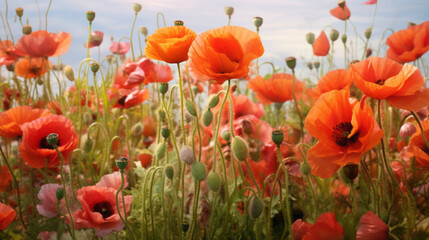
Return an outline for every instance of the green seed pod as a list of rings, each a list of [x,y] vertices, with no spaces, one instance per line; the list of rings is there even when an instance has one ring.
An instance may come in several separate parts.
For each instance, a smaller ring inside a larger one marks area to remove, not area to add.
[[[86,153],[88,153],[92,150],[93,146],[93,141],[88,137],[87,137],[84,143],[84,144],[83,148]]]
[[[311,172],[311,168],[307,161],[305,161],[301,164],[300,168],[301,172],[305,175],[307,175]]]
[[[359,166],[357,164],[349,163],[342,168],[344,176],[349,180],[350,180],[352,183],[357,176],[358,176],[359,170]]]
[[[142,8],[141,4],[135,3],[133,3],[133,9],[135,12],[136,13],[140,12]]]
[[[187,108],[188,113],[195,117],[197,116],[196,108],[195,107],[194,103],[189,100],[186,100],[185,104],[186,110]]]
[[[27,25],[29,24],[25,25],[24,25],[22,29],[22,33],[25,35],[27,35],[31,34],[32,30],[32,29],[31,25]]]
[[[238,136],[235,136],[232,140],[231,147],[234,154],[240,161],[243,161],[247,159],[249,153],[248,146],[244,139]]]
[[[162,82],[163,83],[160,83],[159,87],[159,91],[162,95],[163,94],[167,93],[169,87],[168,83]]]
[[[194,178],[198,181],[200,181],[200,182],[204,180],[206,173],[205,165],[201,162],[195,162],[192,166],[191,173]]]
[[[253,23],[256,28],[260,28],[260,27],[263,23],[263,18],[259,17],[254,17],[253,19]]]
[[[364,33],[366,38],[369,39],[371,37],[372,33],[372,29],[371,28],[367,28],[365,31],[365,33]]]
[[[319,61],[315,61],[314,64],[314,66],[317,70],[320,66],[320,62]]]
[[[309,44],[313,45],[313,44],[315,40],[315,36],[314,34],[310,32],[311,33],[307,33],[306,35],[306,39]]]
[[[210,125],[212,122],[213,117],[213,113],[212,113],[209,108],[208,110],[204,112],[203,116],[203,120],[202,118],[204,126],[206,126],[206,127]]]
[[[208,185],[209,189],[215,192],[217,192],[219,189],[221,185],[221,180],[220,176],[217,172],[213,171],[211,171],[208,175],[206,180]]]
[[[174,23],[175,26],[183,26],[184,24],[185,23],[181,20],[175,20]]]
[[[282,143],[284,139],[284,131],[282,130],[273,130],[272,133],[272,141],[277,145],[283,144]]]
[[[292,70],[294,70],[294,69],[296,65],[296,58],[294,57],[287,57],[285,60],[288,67]]]
[[[337,30],[333,29],[330,31],[330,40],[334,42],[338,39],[339,35],[339,32]]]
[[[210,109],[216,107],[220,100],[219,96],[216,94],[217,95],[213,95],[209,98],[208,103],[208,108]]]
[[[92,22],[95,18],[95,12],[93,11],[87,11],[86,13],[86,17],[89,22]]]
[[[228,7],[224,7],[224,8],[226,15],[230,17],[234,12],[234,8],[230,6],[226,6]]]
[[[156,152],[157,159],[162,159],[165,153],[166,149],[165,145],[164,143],[160,143],[157,145]]]
[[[348,35],[344,34],[341,36],[341,40],[343,43],[344,45],[347,41],[347,36]]]
[[[115,161],[117,167],[122,171],[127,167],[128,163],[128,159],[125,157],[118,157]]]
[[[161,133],[162,137],[166,139],[169,138],[170,134],[170,129],[166,127],[164,127],[161,129]]]
[[[250,216],[255,219],[259,217],[263,211],[264,205],[263,201],[258,197],[257,196],[253,196],[250,200],[248,211]]]
[[[17,9],[15,10],[18,17],[21,18],[23,15],[24,9],[21,7],[17,7],[19,8],[15,8]]]
[[[100,65],[99,67],[99,64],[95,63],[92,63],[91,66],[91,70],[93,73],[97,73],[99,69]]]
[[[59,139],[58,141],[58,137],[59,137],[57,133],[51,133],[47,135],[46,138],[47,142],[51,145],[55,147],[56,146],[57,146]]]
[[[174,168],[172,164],[167,164],[166,166],[165,164],[164,171],[165,174],[170,180],[173,179],[174,175]]]
[[[229,142],[230,140],[230,136],[231,136],[230,132],[226,130],[227,131],[225,131],[221,133],[221,137],[226,141]]]
[[[59,202],[64,196],[64,189],[61,187],[60,187],[56,189],[56,197]]]

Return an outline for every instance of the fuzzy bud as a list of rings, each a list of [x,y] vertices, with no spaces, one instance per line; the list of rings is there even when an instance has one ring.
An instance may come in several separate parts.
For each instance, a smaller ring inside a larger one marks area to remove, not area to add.
[[[16,14],[20,19],[23,15],[24,9],[21,7],[20,7],[16,8],[15,12],[16,10]]]
[[[189,165],[192,165],[195,161],[195,157],[194,152],[192,148],[192,147],[184,145],[180,150],[179,153],[180,159],[184,162]]]
[[[346,44],[347,40],[347,35],[345,34],[344,33],[341,37],[341,42],[342,40],[343,44]]]
[[[141,11],[142,7],[141,4],[135,3],[133,3],[133,10],[134,10],[136,14]]]
[[[161,129],[161,133],[162,137],[166,139],[169,138],[170,134],[170,129],[166,127],[164,127]]]
[[[223,131],[221,134],[221,136],[225,141],[229,142],[230,140],[231,134],[230,132],[226,130],[227,131]]]
[[[285,60],[287,65],[290,69],[294,70],[294,69],[296,66],[296,58],[294,57],[287,57]]]
[[[306,175],[310,174],[311,170],[311,168],[307,161],[304,161],[300,166],[300,171],[305,175]]]
[[[334,42],[338,39],[339,35],[339,32],[337,30],[333,29],[330,31],[330,39],[333,43]]]
[[[164,143],[159,143],[156,148],[156,155],[157,159],[162,159],[165,153],[166,149],[166,148]]]
[[[147,27],[142,26],[138,28],[139,33],[145,36],[149,35],[148,34],[148,30]]]
[[[28,35],[32,33],[32,28],[31,26],[27,24],[28,25],[24,25],[22,29],[22,33],[25,35]]]
[[[284,137],[284,131],[282,130],[273,130],[272,133],[272,141],[278,146],[283,143]]]
[[[162,82],[163,83],[160,83],[159,87],[159,91],[162,95],[163,94],[167,93],[169,87],[168,83]]]
[[[260,28],[260,27],[263,23],[263,18],[259,17],[254,17],[253,19],[253,23],[256,28]]]
[[[309,44],[313,45],[313,44],[315,40],[315,36],[314,34],[310,32],[311,33],[307,33],[306,36],[306,40]]]
[[[63,199],[64,195],[64,189],[61,187],[60,187],[56,189],[56,197],[57,201],[59,201]]]
[[[314,64],[314,68],[315,66],[316,70],[320,67],[320,62],[319,61],[315,61]]]
[[[165,174],[170,180],[173,179],[174,175],[174,169],[172,164],[167,164],[166,166],[165,164],[164,171]]]
[[[93,146],[93,141],[88,137],[87,137],[84,142],[84,144],[83,148],[86,153],[88,153],[92,150]]]
[[[359,170],[359,166],[357,164],[353,164],[352,163],[345,165],[343,168],[343,172],[345,177],[351,181],[355,181],[353,180],[358,176]]]
[[[175,20],[174,23],[175,26],[183,26],[184,24],[185,23],[181,20]]]
[[[230,6],[228,6],[224,8],[225,12],[227,16],[231,17],[234,12],[234,8]]]
[[[69,81],[74,81],[75,77],[74,75],[74,71],[72,67],[69,65],[68,65],[64,67],[63,72],[66,77]]]
[[[202,121],[203,121],[204,126],[208,127],[212,122],[213,116],[213,114],[211,110],[209,108],[208,110],[204,112]]]
[[[92,22],[95,18],[95,12],[93,11],[87,11],[86,13],[86,17],[89,22]]]
[[[405,138],[413,135],[417,130],[414,124],[409,122],[407,122],[402,125],[400,129],[399,134],[402,137],[400,138]]]
[[[188,113],[195,117],[197,116],[196,108],[195,107],[194,103],[189,100],[186,100],[185,104],[186,110],[187,108]]]
[[[117,167],[122,171],[127,167],[128,163],[128,159],[125,157],[118,157],[115,161]]]
[[[248,146],[244,139],[238,136],[235,136],[232,140],[231,147],[234,154],[238,160],[243,161],[247,159],[249,152]]]
[[[200,181],[200,182],[204,180],[206,173],[205,165],[201,162],[196,162],[194,163],[193,163],[191,171],[192,176],[198,181]]]
[[[209,109],[213,108],[217,106],[220,100],[219,96],[216,94],[217,95],[213,95],[209,98],[208,103],[208,107]]]
[[[144,126],[141,122],[136,123],[133,127],[132,125],[131,132],[134,137],[138,137],[142,135],[143,134]]]
[[[210,190],[217,192],[219,189],[221,185],[221,180],[220,176],[217,172],[213,171],[212,171],[208,174],[207,179],[207,184]]]
[[[259,217],[263,211],[264,205],[263,201],[258,197],[257,196],[253,196],[250,200],[248,211],[250,216],[255,219]]]
[[[372,33],[372,29],[371,28],[367,28],[364,33],[365,36],[368,40],[370,38]]]

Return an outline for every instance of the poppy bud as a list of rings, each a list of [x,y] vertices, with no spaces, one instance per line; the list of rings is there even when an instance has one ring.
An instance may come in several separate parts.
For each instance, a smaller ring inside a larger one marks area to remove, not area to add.
[[[408,27],[416,26],[417,25],[413,22],[408,22]]]
[[[170,180],[173,179],[174,175],[174,169],[172,164],[167,164],[166,166],[165,164],[164,171],[165,174]]]
[[[280,145],[283,142],[284,138],[284,131],[282,130],[273,130],[272,133],[272,140],[276,145]]]
[[[117,167],[122,171],[127,167],[128,163],[128,159],[125,157],[118,157],[115,161]]]
[[[247,134],[248,135],[252,134],[253,130],[252,124],[249,120],[245,119],[243,119],[243,122],[242,120],[241,125],[243,132]]]
[[[205,165],[201,162],[196,162],[194,163],[193,163],[191,171],[192,176],[198,181],[200,181],[200,182],[204,180],[206,173]]]
[[[185,23],[181,20],[175,20],[174,23],[175,26],[183,26],[184,24]]]
[[[207,184],[210,190],[217,192],[219,189],[221,184],[221,180],[220,176],[217,172],[213,171],[212,171],[208,174],[207,179]]]
[[[313,45],[313,44],[315,40],[315,36],[314,34],[310,32],[311,33],[307,33],[306,35],[306,39],[309,44]]]
[[[159,86],[159,91],[162,95],[163,94],[167,93],[169,87],[168,83],[162,82]]]
[[[243,161],[248,157],[248,152],[249,152],[247,144],[244,139],[238,136],[235,136],[232,140],[231,147],[234,154],[237,158],[238,160]]]
[[[93,141],[88,137],[87,137],[84,142],[84,144],[83,148],[86,153],[89,153],[92,149],[93,145]]]
[[[309,69],[312,70],[313,68],[313,63],[309,62],[306,63],[306,64]]]
[[[159,109],[158,113],[159,121],[164,121],[166,116],[166,114],[164,110],[163,109]]]
[[[213,114],[209,108],[208,110],[204,112],[203,116],[203,120],[202,118],[204,126],[206,126],[206,127],[210,125],[212,123],[213,115]]]
[[[345,6],[345,0],[338,0],[337,3],[339,7],[344,8]]]
[[[333,43],[334,42],[338,39],[339,35],[339,32],[337,30],[333,29],[330,31],[330,39]]]
[[[319,61],[315,61],[314,64],[314,68],[315,66],[316,70],[320,67],[320,62]]]
[[[69,65],[68,65],[64,67],[63,72],[66,77],[69,81],[74,81],[75,78],[73,68]]]
[[[19,8],[15,8],[17,9],[15,10],[18,17],[20,18],[24,15],[23,14],[24,9],[21,7],[17,7]]]
[[[162,137],[166,139],[169,138],[170,134],[170,130],[166,127],[164,127],[161,129],[161,133]]]
[[[300,169],[301,171],[304,175],[308,175],[311,171],[311,168],[307,161],[305,161],[300,165]]]
[[[257,196],[253,196],[250,200],[248,211],[251,217],[255,219],[259,217],[263,211],[264,205],[263,201],[258,197]]]
[[[15,65],[13,64],[9,64],[11,65],[6,65],[6,69],[10,72],[14,72],[15,68]]]
[[[64,196],[64,189],[61,187],[60,187],[56,189],[56,197],[57,201],[60,201]]]
[[[402,138],[408,137],[413,135],[417,130],[414,124],[413,124],[409,122],[403,124],[400,129],[399,134],[401,137]]]
[[[369,39],[370,38],[372,33],[372,29],[371,28],[367,28],[364,33],[366,38]]]
[[[368,48],[366,51],[366,58],[370,57],[372,54],[372,49]]]
[[[197,94],[199,89],[198,86],[192,86],[192,88],[191,88],[194,95],[196,95]]]
[[[164,155],[166,148],[164,143],[159,143],[157,146],[156,151],[156,155],[157,159],[162,159]]]
[[[229,142],[230,138],[231,135],[229,131],[225,130],[227,131],[222,132],[221,136],[225,141]]]
[[[234,8],[230,6],[228,6],[224,8],[225,12],[227,16],[231,17],[234,12]]]
[[[51,133],[47,135],[46,138],[47,142],[54,147],[58,147],[57,146],[59,140],[58,139],[58,134],[56,133]]]
[[[92,63],[91,66],[91,70],[93,73],[97,73],[99,69],[99,64],[95,63]]]
[[[263,24],[263,18],[259,17],[254,17],[253,19],[253,23],[257,29],[258,28]]]
[[[220,100],[219,96],[216,94],[217,95],[213,95],[209,98],[208,103],[208,108],[210,109],[216,107]]]
[[[186,110],[187,108],[188,113],[195,117],[197,116],[196,108],[195,107],[194,103],[189,100],[186,100],[185,104]]]
[[[32,33],[32,28],[31,26],[27,24],[28,25],[24,25],[22,29],[22,33],[25,35],[28,35]]]
[[[195,157],[194,152],[192,148],[192,147],[184,145],[180,150],[179,153],[180,159],[184,162],[189,165],[192,165],[195,161]]]
[[[287,65],[290,69],[294,70],[294,69],[296,65],[296,58],[294,57],[287,57],[285,60]]]
[[[95,18],[95,12],[93,11],[87,11],[86,13],[86,17],[89,22],[92,23],[92,22]]]
[[[341,40],[343,43],[344,45],[347,41],[347,36],[348,35],[344,34],[341,36]]]
[[[131,132],[134,137],[140,137],[138,136],[142,135],[144,128],[143,124],[140,122],[136,123],[131,129]]]
[[[353,164],[352,163],[345,165],[343,168],[343,172],[345,177],[347,177],[350,181],[354,181],[354,179],[358,176],[359,170],[359,168],[357,164]]]
[[[133,3],[133,9],[135,12],[136,13],[140,12],[142,8],[141,4],[135,3]]]
[[[148,34],[148,30],[147,27],[142,26],[138,28],[139,33],[145,36],[149,35]]]

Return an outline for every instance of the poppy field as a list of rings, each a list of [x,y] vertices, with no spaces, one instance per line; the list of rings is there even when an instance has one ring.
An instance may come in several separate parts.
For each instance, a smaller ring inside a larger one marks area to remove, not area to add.
[[[87,40],[80,49],[71,49],[72,35],[64,31],[52,32],[47,30],[48,6],[45,27],[29,22],[21,6],[12,13],[21,28],[18,35],[11,30],[7,14],[1,17],[4,30],[0,36],[0,239],[210,239],[375,240],[429,239],[429,66],[424,56],[429,50],[429,21],[413,23],[398,31],[385,30],[378,49],[370,48],[378,0],[362,1],[362,7],[373,7],[374,16],[365,32],[352,31],[351,11],[344,0],[339,0],[326,15],[343,25],[344,30],[322,29],[317,33],[310,32],[301,37],[312,51],[311,59],[302,59],[297,56],[284,56],[283,65],[263,60],[265,49],[259,32],[264,26],[264,18],[254,16],[252,29],[231,24],[235,8],[225,7],[225,25],[198,33],[179,20],[152,30],[134,24],[143,7],[140,3],[129,4],[134,18],[130,35],[110,41],[109,54],[100,56],[100,47],[106,40],[103,32],[92,28],[97,19],[96,11],[86,11],[87,29],[83,30]],[[70,65],[61,59],[72,51],[87,53],[78,66]],[[353,47],[357,39],[363,47]],[[98,56],[89,50],[98,48]],[[343,48],[341,55],[333,49]]]

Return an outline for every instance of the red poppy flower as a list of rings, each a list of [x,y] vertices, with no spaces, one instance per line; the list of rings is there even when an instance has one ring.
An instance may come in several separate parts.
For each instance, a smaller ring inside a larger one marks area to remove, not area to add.
[[[2,203],[0,203],[0,231],[6,229],[15,218],[16,216],[16,212],[14,209],[7,205]]]
[[[376,123],[371,109],[363,99],[360,103],[355,99],[350,99],[348,90],[334,90],[322,95],[311,109],[305,120],[305,128],[309,134],[320,141],[308,151],[308,160],[313,174],[323,178],[329,178],[336,172],[339,167],[344,166],[349,163],[359,164],[363,154],[375,146],[383,136],[383,132]]]
[[[10,186],[10,181],[12,180],[12,176],[7,166],[4,166],[0,167],[0,177],[1,175],[0,182],[0,191],[3,191]]]
[[[82,188],[77,191],[77,195],[76,197],[81,204],[82,208],[72,213],[75,229],[88,228],[93,228],[97,229],[96,234],[98,236],[105,236],[109,234],[113,231],[121,231],[125,226],[121,220],[118,213],[115,197],[117,189],[110,187],[87,186]],[[126,212],[129,212],[132,200],[132,196],[124,196],[125,203],[123,201],[120,193],[118,200],[119,208],[121,212],[121,216],[124,216],[124,203],[125,205]],[[71,222],[68,217],[68,222]]]
[[[143,58],[136,63],[138,65],[133,68],[128,67],[129,70],[133,69],[132,70],[129,75],[125,84],[126,85],[133,85],[143,83],[146,85],[153,82],[168,82],[173,79],[172,72],[170,67],[166,65],[157,64],[153,63],[149,58]]]
[[[342,6],[337,6],[337,7],[330,10],[330,14],[335,17],[339,19],[344,21],[350,18],[351,14],[351,13],[345,2],[344,3],[344,8],[340,7]]]
[[[360,220],[360,226],[357,232],[356,236],[356,240],[365,240],[369,239],[374,240],[387,240],[389,239],[388,235],[389,229],[386,223],[385,223],[376,215],[373,212],[369,211],[363,215]]]
[[[156,32],[148,37],[145,50],[145,55],[149,58],[163,61],[169,63],[179,63],[188,60],[188,52],[191,45],[194,40],[197,36],[196,33],[187,27],[183,26],[173,26],[171,27],[166,27],[157,29]]]
[[[312,226],[308,228],[308,231],[301,240],[343,240],[345,236],[344,230],[342,226],[337,222],[336,218],[335,213],[322,213],[316,221]]]
[[[21,126],[26,123],[32,121],[41,117],[52,115],[48,110],[44,109],[34,109],[28,106],[19,106],[8,110],[8,111],[0,113],[0,136],[10,138],[21,136],[22,134]]]
[[[293,99],[292,91],[293,83],[293,75],[286,73],[278,73],[269,78],[270,79],[265,80],[259,75],[252,79],[248,82],[247,87],[251,89],[255,92],[258,99],[262,104],[270,104],[274,102],[279,103],[283,103],[289,100]],[[295,78],[295,93],[300,93],[303,89],[304,83],[299,81]]]
[[[21,127],[23,132],[22,141],[19,146],[20,153],[26,164],[33,168],[54,167],[60,164],[61,160],[54,148],[47,142],[46,138],[49,134],[54,133],[58,134],[58,149],[61,153],[64,159],[64,164],[68,164],[69,156],[78,145],[78,136],[72,124],[71,120],[61,115],[52,115],[45,117],[39,118],[31,122],[25,124]]]
[[[125,54],[129,51],[130,47],[130,43],[126,42],[120,42],[120,43],[113,41],[110,47],[110,51],[114,54],[118,54],[120,55]]]
[[[323,30],[322,30],[320,34],[315,40],[313,44],[313,54],[316,56],[325,56],[329,53],[330,47],[329,38],[328,40],[327,36]]]
[[[386,39],[386,43],[389,47],[386,54],[386,57],[394,60],[400,63],[405,63],[414,61],[419,58],[429,50],[429,20],[423,23],[415,26],[410,26],[406,29],[395,32]]]
[[[301,240],[307,232],[308,232],[312,225],[300,219],[297,219],[292,225],[293,240]]]
[[[45,74],[50,67],[51,64],[50,64],[49,60],[45,58],[40,57],[38,58],[23,58],[16,63],[15,68],[16,75],[20,77],[29,78],[36,78],[41,76]]]
[[[95,31],[90,34],[89,47],[90,48],[91,48],[95,47],[100,46],[103,41],[103,39],[104,33],[100,31]],[[87,48],[87,42],[85,42],[84,45],[85,48]]]
[[[236,26],[225,26],[220,28],[210,30],[203,33],[198,36],[193,43],[189,51],[189,62],[190,71],[198,78],[202,80],[213,80],[220,85],[227,80],[246,76],[249,71],[249,65],[251,61],[261,56],[264,51],[259,35],[248,29]]]
[[[132,91],[126,90],[120,91],[121,93],[115,98],[118,98],[114,106],[112,107],[117,108],[123,108],[127,109],[135,106],[143,102],[148,99],[149,99],[150,95],[148,89],[137,89]]]
[[[69,33],[61,32],[57,34],[55,33],[50,33],[46,31],[40,30],[27,35],[25,35],[18,40],[15,46],[15,50],[17,54],[22,56],[37,57],[53,57],[61,55],[67,52],[69,48],[71,41],[71,36]]]
[[[352,80],[348,70],[342,69],[337,69],[326,73],[322,78],[320,78],[318,83],[314,89],[313,90],[311,94],[314,99],[318,99],[319,98],[321,94],[334,90],[349,89],[352,82]]]
[[[377,0],[369,0],[363,3],[364,5],[368,5],[377,4]]]
[[[416,133],[414,133],[410,140],[409,146],[408,147],[408,151],[414,153],[415,158],[416,160],[416,164],[420,167],[429,169],[429,149],[426,145],[423,138],[422,133],[420,128],[418,128]],[[428,119],[424,121],[423,120],[422,124],[425,135],[427,138],[429,135],[429,119]]]
[[[389,104],[402,109],[413,111],[417,111],[429,104],[429,89],[423,89],[424,79],[418,68],[408,64],[402,65],[390,59],[378,57],[370,57],[370,58],[350,66],[350,71],[352,75],[353,83],[368,96],[377,99],[386,99]]]
[[[17,54],[15,52],[14,46],[11,40],[4,40],[4,41],[0,41],[0,66],[3,65],[8,65],[12,64],[19,58]]]

